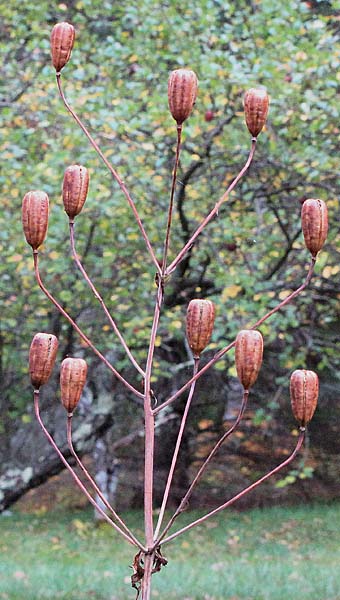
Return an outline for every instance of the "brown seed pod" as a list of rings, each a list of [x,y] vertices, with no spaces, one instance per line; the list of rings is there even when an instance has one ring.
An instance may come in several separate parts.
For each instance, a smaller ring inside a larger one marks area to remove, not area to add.
[[[32,384],[35,389],[39,389],[41,385],[45,384],[48,380],[54,367],[58,346],[58,340],[53,334],[39,333],[34,336],[31,344],[29,354],[29,370]]]
[[[89,181],[89,175],[86,167],[78,165],[72,165],[65,170],[63,184],[63,191],[62,189],[64,208],[70,219],[72,219],[81,212],[87,196]]]
[[[294,416],[301,426],[307,425],[312,418],[317,405],[319,389],[319,383],[317,374],[313,371],[307,370],[295,370],[292,374],[290,380],[290,391],[292,411]]]
[[[51,53],[53,66],[55,67],[57,73],[59,73],[69,60],[73,46],[75,37],[75,30],[73,26],[66,22],[62,22],[55,25],[52,29],[50,43],[51,41]]]
[[[67,412],[71,415],[79,402],[83,388],[85,384],[87,372],[87,366],[86,361],[80,358],[67,358],[62,361],[60,373],[61,401]]]
[[[245,118],[248,129],[252,136],[256,138],[264,127],[267,117],[269,105],[269,98],[266,90],[253,88],[247,91],[244,98],[244,104]]]
[[[327,237],[328,229],[328,215],[327,206],[323,200],[317,199],[308,199],[303,202],[301,213],[301,218],[302,228],[306,246],[314,258],[317,254],[322,247]]]
[[[245,389],[248,390],[255,382],[258,376],[259,371],[261,367],[263,354],[263,339],[261,333],[255,330],[241,330],[236,337],[235,350],[235,359],[237,374],[240,381]]]
[[[187,338],[194,355],[194,358],[198,358],[209,342],[213,331],[215,315],[215,309],[214,304],[209,300],[199,299],[195,299],[190,301],[187,312],[186,325]]]
[[[177,69],[170,74],[168,82],[168,99],[170,111],[175,121],[180,125],[188,118],[191,113],[196,100],[198,81],[196,75],[192,70],[186,69]]]
[[[44,240],[47,232],[49,211],[49,199],[46,193],[41,191],[30,191],[24,196],[22,206],[22,219],[24,234],[29,245],[31,245],[33,250],[37,250]]]

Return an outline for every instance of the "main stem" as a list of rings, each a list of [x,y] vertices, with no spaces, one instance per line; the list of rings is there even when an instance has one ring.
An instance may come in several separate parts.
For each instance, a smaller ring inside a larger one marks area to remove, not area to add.
[[[144,574],[141,584],[142,600],[150,600],[151,594],[151,586],[152,568],[154,559],[153,544],[154,533],[153,520],[153,475],[154,465],[155,419],[152,407],[151,381],[152,367],[156,338],[163,298],[163,288],[161,279],[159,279],[157,295],[155,305],[154,315],[150,338],[148,355],[146,364],[144,386],[144,407],[145,429],[145,456],[144,479],[144,511],[145,533],[145,546],[151,551],[144,554]]]

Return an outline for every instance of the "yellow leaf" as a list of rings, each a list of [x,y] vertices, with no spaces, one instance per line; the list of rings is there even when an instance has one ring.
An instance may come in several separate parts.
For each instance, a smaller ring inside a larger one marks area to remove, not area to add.
[[[224,302],[228,299],[231,298],[235,298],[242,289],[242,287],[238,285],[234,284],[230,286],[225,287],[223,291],[221,297],[222,302]]]
[[[335,275],[340,271],[340,267],[337,265],[333,266],[327,266],[323,269],[322,274],[323,277],[327,279],[333,275]]]
[[[280,300],[283,300],[288,297],[291,293],[291,291],[289,290],[284,290],[280,292],[279,297]]]

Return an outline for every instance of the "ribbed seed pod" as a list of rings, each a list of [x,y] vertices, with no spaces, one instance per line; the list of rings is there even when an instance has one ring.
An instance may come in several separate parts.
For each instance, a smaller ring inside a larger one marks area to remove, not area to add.
[[[307,370],[295,370],[291,376],[290,383],[290,391],[292,411],[294,416],[301,426],[306,426],[312,418],[317,405],[319,389],[319,383],[317,374],[313,371]]]
[[[34,336],[31,344],[29,354],[29,369],[32,386],[36,389],[39,389],[41,385],[45,384],[49,379],[53,369],[56,357],[58,346],[58,339],[53,334],[39,333]]]
[[[55,25],[52,29],[50,43],[51,41],[51,54],[53,66],[55,67],[57,73],[59,73],[69,60],[73,46],[75,37],[75,30],[73,26],[66,22],[62,22]]]
[[[269,105],[269,98],[266,90],[253,88],[247,91],[244,98],[244,107],[246,123],[249,131],[253,137],[257,137],[265,125],[267,117]]]
[[[62,189],[64,207],[66,212],[70,219],[72,219],[81,212],[87,196],[89,181],[89,175],[86,167],[78,165],[72,165],[65,170],[63,184],[63,191]]]
[[[87,366],[86,361],[80,358],[67,358],[62,361],[60,373],[61,401],[67,412],[71,415],[79,402],[83,388],[85,384],[87,372]]]
[[[263,339],[261,333],[255,330],[241,330],[236,337],[235,352],[235,363],[238,377],[245,390],[248,390],[255,382],[262,364],[263,350]]]
[[[327,206],[323,200],[317,199],[306,199],[302,205],[301,218],[302,228],[306,246],[314,258],[317,254],[322,247],[327,237],[328,229],[328,215]]]
[[[188,118],[191,113],[196,100],[198,81],[196,75],[192,70],[186,69],[177,69],[170,74],[168,82],[168,99],[170,111],[175,121],[180,125]]]
[[[190,301],[187,312],[186,325],[187,338],[194,355],[194,358],[198,358],[209,342],[213,331],[215,315],[215,308],[212,301],[203,299],[195,299]]]
[[[22,220],[24,233],[28,244],[31,245],[33,250],[37,250],[44,240],[47,232],[49,211],[49,199],[46,193],[41,191],[30,191],[24,196],[22,206]]]

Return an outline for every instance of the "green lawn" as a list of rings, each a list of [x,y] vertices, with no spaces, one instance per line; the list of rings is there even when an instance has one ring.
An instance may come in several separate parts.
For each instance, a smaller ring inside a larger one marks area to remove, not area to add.
[[[340,504],[326,505],[307,505],[294,508],[276,508],[239,513],[230,512],[222,514],[164,547],[164,553],[169,561],[168,566],[154,576],[153,597],[169,600],[289,600],[340,600]],[[19,600],[61,599],[66,600],[135,600],[135,593],[130,587],[131,566],[134,550],[107,527],[95,527],[90,511],[73,513],[63,511],[38,516],[15,513],[11,516],[0,516],[0,599]],[[125,516],[130,524],[137,525],[139,514],[131,513]]]

